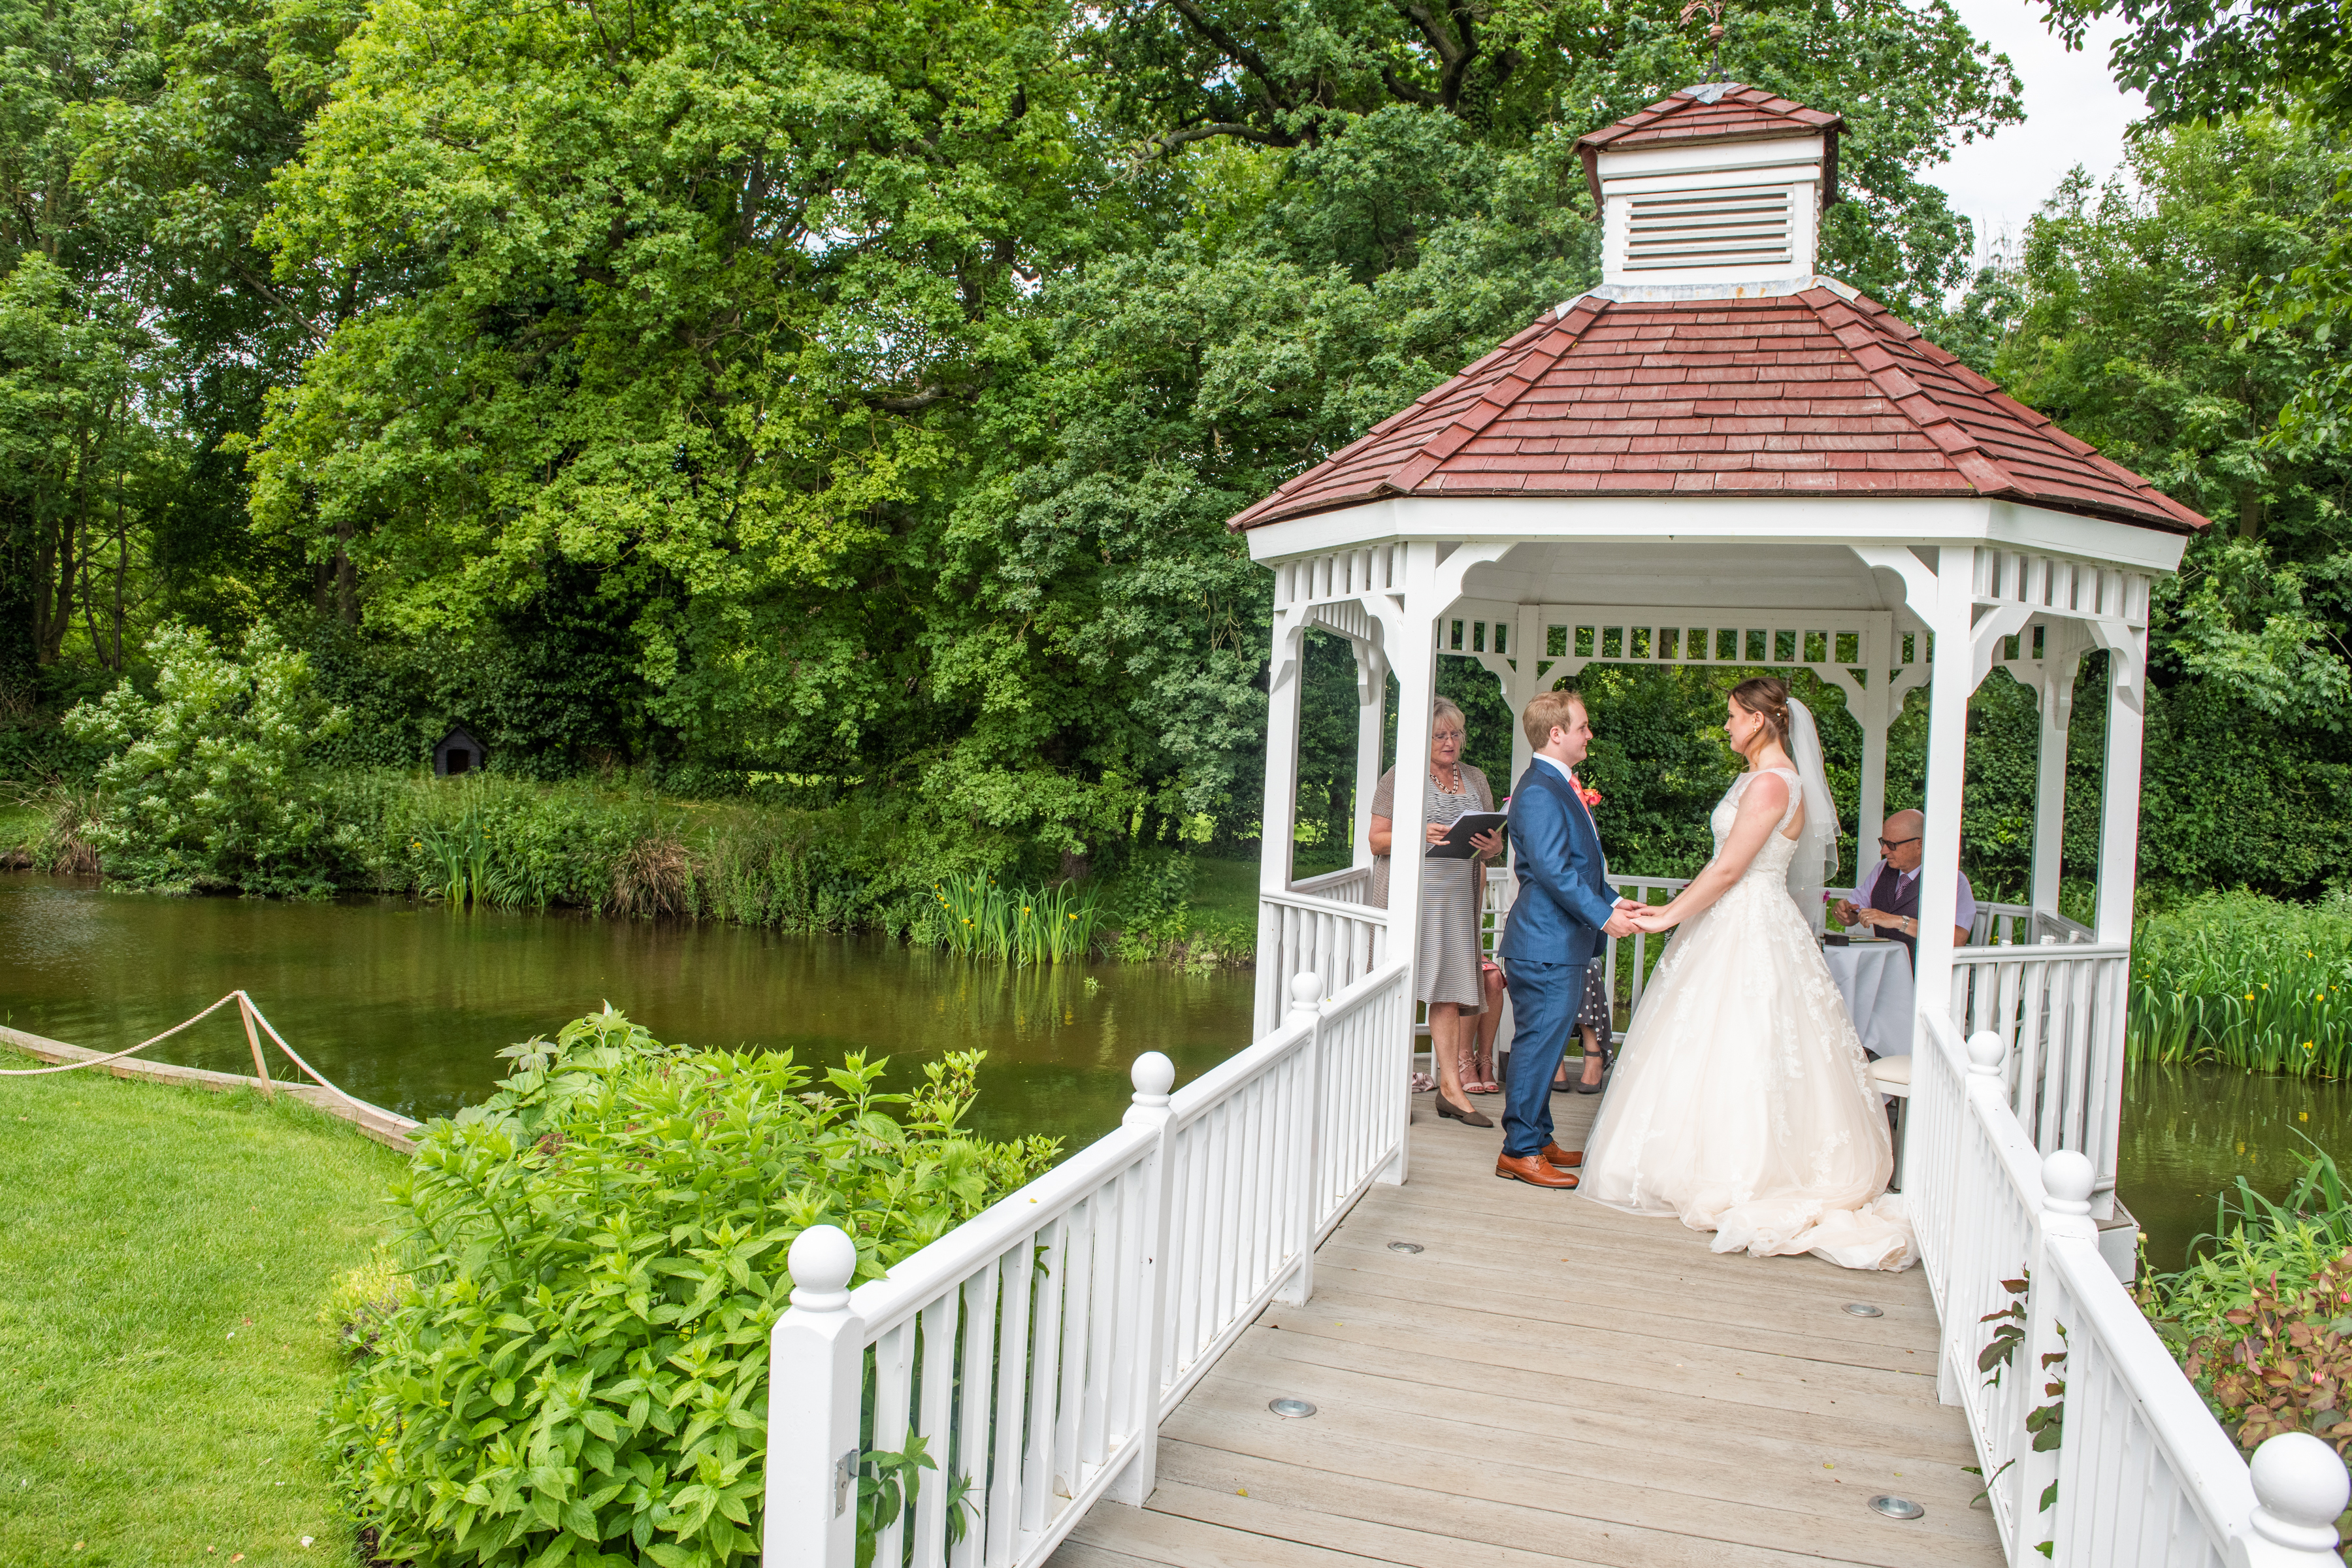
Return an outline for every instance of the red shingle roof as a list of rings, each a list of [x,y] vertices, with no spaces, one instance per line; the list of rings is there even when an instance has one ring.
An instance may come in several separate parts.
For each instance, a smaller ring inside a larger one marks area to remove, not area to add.
[[[1876,303],[1820,287],[1787,298],[1616,303],[1589,295],[1542,319],[1456,376],[1230,521],[1235,531],[1388,497],[1656,494],[1995,497],[2179,533],[2202,531],[2207,521],[1997,389]]]
[[[1837,136],[1843,127],[1842,116],[1812,109],[1759,89],[1735,83],[1691,86],[1586,136],[1576,142],[1596,205],[1602,200],[1597,161],[1601,151],[1623,151],[1642,145],[1696,145],[1730,141],[1760,141],[1821,135],[1826,142],[1822,205],[1835,202]]]

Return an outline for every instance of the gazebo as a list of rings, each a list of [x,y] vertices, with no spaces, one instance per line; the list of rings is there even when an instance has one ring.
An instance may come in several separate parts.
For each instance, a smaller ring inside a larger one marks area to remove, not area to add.
[[[1836,200],[1839,118],[1736,82],[1686,88],[1578,143],[1604,224],[1604,279],[1232,521],[1275,580],[1255,1030],[1278,1026],[1292,977],[1313,973],[1329,993],[1415,949],[1419,858],[1396,858],[1388,908],[1370,908],[1368,818],[1389,675],[1398,689],[1397,757],[1425,755],[1437,658],[1473,658],[1495,677],[1511,710],[1593,663],[1806,668],[1842,692],[1864,738],[1857,838],[1870,846],[1883,821],[1888,726],[1922,686],[1929,701],[1923,910],[1954,906],[1968,700],[1996,665],[2040,693],[2041,754],[2028,904],[1990,906],[1964,946],[1944,921],[1924,921],[1915,966],[1920,1009],[1945,1008],[1961,1035],[1990,1028],[2006,1041],[2011,1102],[2043,1152],[2074,1149],[2090,1157],[2110,1263],[2129,1269],[2132,1232],[2116,1218],[2114,1186],[2137,816],[2148,588],[2208,522],[1974,374],[1876,303],[1815,270],[1820,213]],[[1307,880],[1292,878],[1303,640],[1310,628],[1348,639],[1360,695],[1353,867]],[[2095,921],[2085,928],[2058,908],[2067,733],[2081,659],[2106,652],[2107,704]],[[1490,910],[1507,908],[1512,882],[1490,872]],[[1399,823],[1399,843],[1419,843],[1419,821]],[[1515,732],[1512,778],[1530,759]]]
[[[1077,1563],[1580,1561],[1751,1560],[2339,1568],[2334,1523],[2352,1489],[2328,1445],[2301,1431],[2269,1437],[2247,1467],[2121,1284],[2132,1237],[2112,1216],[2149,584],[2203,524],[1813,268],[1816,213],[1834,196],[1837,120],[1748,88],[1690,88],[1584,141],[1609,241],[1604,281],[1234,520],[1276,581],[1255,1039],[1181,1089],[1166,1056],[1142,1054],[1121,1126],[863,1285],[857,1239],[814,1224],[791,1244],[792,1303],[771,1332],[763,1560],[814,1567],[1045,1568]],[[1930,701],[1925,910],[1954,899],[1967,699],[1996,663],[2042,692],[2042,762],[2032,892],[1956,948],[1949,923],[1925,922],[1910,1036],[1918,1047],[1901,1185],[1920,1240],[1916,1272],[1853,1275],[1809,1259],[1718,1258],[1685,1228],[1485,1179],[1479,1135],[1449,1126],[1416,1147],[1407,1077],[1419,858],[1397,858],[1389,909],[1372,908],[1360,803],[1353,868],[1302,882],[1290,877],[1303,637],[1314,627],[1349,639],[1362,685],[1358,802],[1379,764],[1383,684],[1397,678],[1400,756],[1423,755],[1438,658],[1478,659],[1514,705],[1595,661],[1806,668],[1843,692],[1868,742],[1861,830],[1877,831],[1888,723],[1915,688]],[[2074,671],[2104,649],[2109,679],[2097,910],[2086,928],[2057,909],[2062,765]],[[862,1531],[861,1475],[904,1446],[941,1476]]]

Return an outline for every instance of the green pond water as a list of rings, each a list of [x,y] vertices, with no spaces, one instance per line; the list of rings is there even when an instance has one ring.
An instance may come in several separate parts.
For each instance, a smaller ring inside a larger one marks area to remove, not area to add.
[[[601,921],[562,913],[464,912],[390,899],[301,905],[263,900],[149,898],[26,874],[0,874],[0,1017],[18,1028],[94,1049],[121,1049],[241,985],[318,1068],[354,1095],[423,1119],[482,1098],[501,1072],[496,1051],[611,1001],[667,1041],[790,1049],[814,1066],[856,1050],[894,1058],[894,1078],[949,1049],[987,1049],[974,1126],[992,1137],[1046,1131],[1078,1146],[1115,1126],[1129,1097],[1129,1065],[1143,1050],[1166,1051],[1188,1082],[1246,1042],[1253,989],[1246,971],[1189,974],[1161,966],[1093,963],[1026,970],[906,948],[877,938],[783,937],[733,927]],[[2352,1163],[2352,1087],[2201,1068],[2139,1068],[2127,1079],[2118,1190],[2148,1233],[2154,1266],[2177,1268],[2190,1238],[2212,1226],[2215,1196],[2242,1173],[2266,1193],[2283,1191],[2305,1137]],[[179,1064],[249,1072],[249,1058],[233,1014],[222,1014],[149,1053]]]
[[[1116,1126],[1131,1093],[1129,1065],[1142,1051],[1165,1051],[1188,1082],[1247,1042],[1253,1002],[1247,976],[1189,974],[1164,966],[1091,963],[1026,969],[912,949],[877,938],[784,937],[733,926],[603,921],[561,913],[463,911],[388,899],[301,904],[257,900],[155,898],[18,873],[0,876],[0,1018],[17,1028],[94,1050],[121,1050],[242,986],[298,1052],[349,1094],[424,1120],[486,1097],[505,1068],[496,1051],[611,1003],[668,1043],[792,1049],[803,1063],[829,1066],[854,1050],[893,1058],[892,1080],[911,1080],[914,1064],[952,1050],[986,1049],[972,1126],[988,1136],[1059,1133],[1075,1148]],[[142,1054],[183,1065],[249,1074],[250,1055],[232,1008]],[[273,1075],[293,1071],[271,1047]]]

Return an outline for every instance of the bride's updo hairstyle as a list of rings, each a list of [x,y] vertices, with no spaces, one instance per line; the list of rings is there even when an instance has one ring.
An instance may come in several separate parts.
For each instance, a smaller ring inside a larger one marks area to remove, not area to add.
[[[1763,718],[1784,750],[1790,745],[1791,737],[1790,692],[1788,683],[1780,678],[1761,677],[1744,681],[1733,689],[1730,696],[1746,712]]]

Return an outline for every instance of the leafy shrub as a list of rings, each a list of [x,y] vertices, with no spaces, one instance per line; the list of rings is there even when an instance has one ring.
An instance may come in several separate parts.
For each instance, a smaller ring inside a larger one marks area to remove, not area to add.
[[[2262,1196],[2243,1177],[2217,1201],[2215,1230],[2191,1243],[2189,1265],[2176,1274],[2147,1276],[2135,1293],[2215,1415],[2250,1449],[2281,1431],[2308,1430],[2327,1439],[2342,1453],[2352,1453],[2352,1195],[2331,1155],[2315,1148],[2290,1190],[2278,1201]]]
[[[311,763],[312,747],[344,729],[348,717],[316,695],[307,657],[284,646],[267,625],[249,631],[237,658],[226,657],[199,630],[167,625],[146,646],[159,670],[152,701],[125,679],[102,700],[76,706],[63,721],[69,734],[110,752],[97,773],[100,814],[84,834],[110,879],[155,887],[235,889],[246,892],[318,893],[331,889],[357,844],[347,825],[336,819],[325,774]]]
[[[2132,1058],[2165,1061],[2214,1060],[2253,1070],[2340,1078],[2352,1070],[2352,913],[2242,893],[2205,895],[2141,921],[2135,933],[2127,1039]]]
[[[980,1053],[926,1065],[924,1085],[908,1097],[877,1092],[882,1065],[853,1057],[818,1089],[790,1056],[667,1047],[610,1009],[504,1052],[516,1068],[487,1102],[425,1129],[409,1171],[394,1188],[406,1289],[341,1390],[328,1421],[358,1518],[379,1531],[379,1555],[439,1565],[658,1563],[664,1568],[715,1568],[754,1561],[765,1441],[767,1334],[788,1300],[787,1247],[805,1226],[832,1222],[856,1238],[860,1279],[873,1278],[1051,1164],[1057,1142],[984,1142],[962,1131]]]

